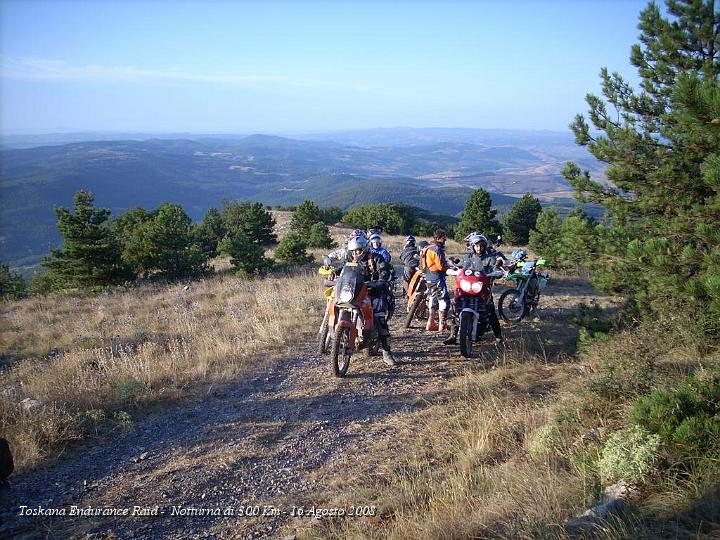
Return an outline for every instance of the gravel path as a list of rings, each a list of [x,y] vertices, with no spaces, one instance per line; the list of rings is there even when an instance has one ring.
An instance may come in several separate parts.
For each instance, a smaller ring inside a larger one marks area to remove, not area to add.
[[[487,369],[483,361],[460,359],[458,347],[443,347],[440,333],[427,334],[419,329],[401,330],[399,317],[391,323],[393,349],[403,364],[390,369],[378,358],[367,358],[363,351],[353,357],[347,377],[339,380],[331,375],[328,358],[316,354],[310,344],[299,344],[297,354],[261,362],[253,374],[209,392],[205,397],[166,409],[134,424],[131,431],[72,450],[48,468],[13,478],[10,488],[0,489],[0,539],[63,538],[282,538],[278,531],[293,518],[294,508],[308,509],[323,499],[323,486],[315,483],[318,471],[348,455],[363,459],[363,452],[376,437],[393,438],[393,418],[446,396],[447,381],[472,369]],[[549,359],[565,353],[571,305],[594,298],[594,291],[583,281],[567,279],[557,281],[543,302],[543,322],[538,325],[530,322],[506,331],[511,343],[540,341]],[[128,516],[70,515],[73,505],[84,511],[103,509],[127,511]],[[66,516],[20,515],[21,504],[32,510],[65,509]],[[495,345],[486,340],[482,346],[491,363],[497,355]]]
[[[334,456],[364,447],[370,438],[389,433],[384,424],[390,415],[411,410],[443,394],[444,381],[465,371],[469,363],[458,360],[457,350],[445,350],[440,342],[442,336],[423,337],[421,330],[394,330],[393,346],[403,364],[390,369],[378,358],[367,358],[363,351],[353,357],[348,375],[342,380],[331,376],[329,361],[306,346],[295,355],[273,360],[253,375],[213,391],[200,400],[176,406],[141,422],[113,439],[86,446],[47,468],[15,478],[10,488],[1,491],[0,538],[216,538],[228,536],[246,538],[275,537],[277,529],[292,517],[294,507],[312,507],[313,494],[322,493],[322,486],[315,485],[311,474]],[[129,516],[70,516],[73,505],[81,509],[128,509]],[[31,510],[65,508],[65,516],[19,515],[21,504]],[[201,515],[229,510],[236,515]],[[139,511],[158,515],[132,515],[137,505]],[[260,516],[237,515],[250,512]]]

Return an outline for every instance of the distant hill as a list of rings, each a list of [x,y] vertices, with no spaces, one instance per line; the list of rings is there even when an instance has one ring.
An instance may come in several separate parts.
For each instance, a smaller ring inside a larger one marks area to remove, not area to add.
[[[230,136],[137,140],[87,141],[61,145],[0,150],[0,260],[35,262],[61,241],[55,229],[54,205],[71,207],[73,194],[81,188],[93,191],[97,205],[110,208],[114,215],[138,205],[151,209],[164,202],[180,203],[194,219],[200,219],[209,206],[218,206],[222,198],[260,201],[266,204],[296,204],[308,198],[323,206],[349,207],[359,203],[398,202],[452,216],[460,212],[469,193],[479,185],[489,190],[499,208],[513,203],[510,195],[519,195],[528,190],[545,198],[568,197],[569,187],[558,171],[563,162],[553,155],[552,144],[543,150],[507,145],[494,146],[433,139],[397,146],[357,146],[341,140],[299,140],[266,135],[253,135],[245,137]]]

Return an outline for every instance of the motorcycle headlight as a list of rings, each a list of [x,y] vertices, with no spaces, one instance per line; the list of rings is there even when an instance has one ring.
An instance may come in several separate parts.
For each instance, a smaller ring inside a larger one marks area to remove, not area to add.
[[[476,293],[478,293],[481,291],[482,287],[482,283],[481,282],[477,282],[472,284],[472,291]]]
[[[463,291],[468,292],[471,290],[471,284],[466,281],[461,281],[460,286],[460,287]]]
[[[465,275],[468,276],[472,275],[472,270],[468,269],[467,268],[464,272]]]
[[[349,289],[343,289],[340,293],[340,294],[339,298],[341,303],[347,303],[352,301],[353,297],[353,291]]]

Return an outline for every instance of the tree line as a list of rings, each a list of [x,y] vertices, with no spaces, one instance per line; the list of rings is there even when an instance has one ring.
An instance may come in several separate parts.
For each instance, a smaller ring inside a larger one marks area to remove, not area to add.
[[[377,227],[389,234],[412,234],[429,237],[436,228],[445,227],[460,240],[471,230],[481,230],[493,234],[503,231],[509,241],[524,244],[541,210],[539,201],[528,193],[518,201],[501,225],[498,221],[487,190],[478,189],[469,197],[459,225],[445,225],[418,217],[411,207],[401,204],[362,204],[344,212],[338,208],[321,209],[310,200],[286,209],[293,212],[288,231],[279,242],[274,231],[276,223],[270,211],[259,202],[222,201],[220,209],[210,208],[200,222],[194,223],[179,204],[164,203],[152,211],[137,206],[112,219],[109,210],[95,207],[92,193],[82,190],[75,194],[73,209],[56,208],[57,227],[63,238],[63,249],[53,251],[43,260],[44,271],[38,274],[27,284],[6,265],[0,265],[0,297],[7,299],[71,288],[90,289],[129,283],[139,278],[182,279],[211,273],[209,261],[220,255],[228,256],[235,272],[246,276],[265,272],[280,265],[302,264],[309,261],[308,248],[332,248],[334,244],[327,225],[340,222],[351,227],[365,229]],[[273,250],[273,259],[266,257],[266,250]]]

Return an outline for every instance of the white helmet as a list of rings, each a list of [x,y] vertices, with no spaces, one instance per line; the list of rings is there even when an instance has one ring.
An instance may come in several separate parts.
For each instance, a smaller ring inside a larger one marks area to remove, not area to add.
[[[479,233],[475,232],[467,236],[466,239],[467,243],[471,246],[475,245],[479,243],[484,243],[486,247],[489,246],[488,239],[483,235]]]
[[[363,251],[367,250],[368,246],[368,239],[364,236],[355,236],[348,241],[347,248],[349,252],[356,251],[354,250],[362,249]]]

